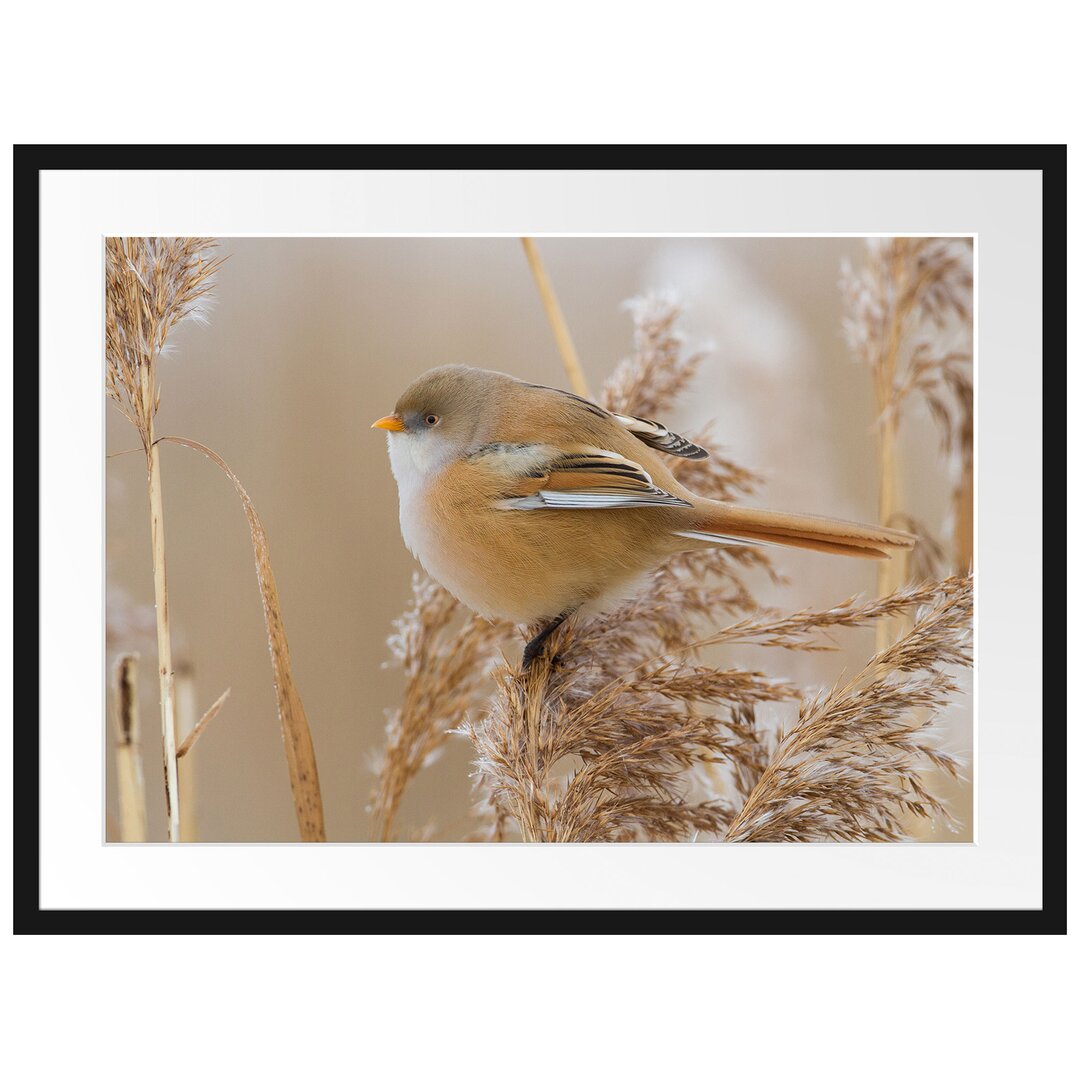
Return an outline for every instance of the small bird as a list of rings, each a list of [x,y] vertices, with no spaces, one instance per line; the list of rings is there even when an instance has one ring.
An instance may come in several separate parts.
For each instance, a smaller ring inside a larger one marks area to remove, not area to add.
[[[655,421],[611,412],[573,393],[529,383],[495,371],[450,364],[427,371],[404,391],[393,412],[371,425],[388,432],[388,454],[399,492],[401,534],[407,547],[433,578],[477,614],[538,628],[524,650],[524,664],[531,663],[553,631],[575,612],[591,613],[633,592],[634,585],[671,555],[713,545],[776,544],[866,558],[887,558],[891,548],[912,548],[916,537],[896,530],[821,517],[750,508],[699,497],[680,484],[668,467],[667,457],[707,458],[707,451]]]

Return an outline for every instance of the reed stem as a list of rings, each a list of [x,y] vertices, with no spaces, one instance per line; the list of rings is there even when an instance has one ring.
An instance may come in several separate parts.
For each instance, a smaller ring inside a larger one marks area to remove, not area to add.
[[[887,335],[876,370],[875,384],[879,425],[878,455],[879,497],[878,521],[882,526],[891,527],[900,506],[897,442],[897,414],[892,405],[905,311],[896,302],[892,307]],[[877,595],[881,599],[901,587],[907,577],[907,553],[895,550],[890,558],[880,561],[878,568]],[[876,645],[879,652],[894,640],[896,628],[889,620],[879,620],[876,629]],[[898,259],[896,263],[898,277],[896,291],[898,296],[905,295],[907,283],[905,259]]]
[[[177,436],[162,436],[161,441],[186,446],[201,453],[220,468],[230,480],[241,499],[249,527],[256,563],[256,569],[268,638],[285,753],[301,840],[322,842],[326,840],[323,806],[313,743],[304,707],[292,677],[288,643],[281,614],[277,588],[269,556],[269,547],[265,531],[246,490],[230,467],[215,451],[196,441]],[[225,699],[224,694],[196,726],[196,733],[211,719]]]
[[[169,842],[180,842],[180,797],[176,751],[175,684],[171,650],[171,634],[169,614],[161,467],[159,449],[154,438],[153,380],[149,363],[141,366],[143,400],[147,419],[146,447],[148,492],[151,522],[151,533],[155,596],[155,607],[161,710],[164,781]]]
[[[128,654],[120,657],[114,669],[115,717],[117,739],[116,752],[121,838],[122,842],[146,842],[147,826],[145,787],[140,753],[137,684],[137,654]]]
[[[198,721],[196,689],[191,665],[183,663],[178,666],[176,675],[177,721],[177,733],[182,748],[192,736]],[[177,751],[180,800],[182,808],[180,823],[180,841],[186,843],[196,842],[198,838],[196,788],[193,761],[179,765],[184,755]]]
[[[532,238],[522,236],[521,241],[538,289],[544,309],[555,338],[569,381],[574,392],[585,398],[591,397],[586,379],[555,293]]]

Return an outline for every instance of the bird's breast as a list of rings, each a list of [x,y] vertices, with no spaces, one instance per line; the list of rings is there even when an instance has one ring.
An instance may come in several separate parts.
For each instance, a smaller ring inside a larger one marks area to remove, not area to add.
[[[418,454],[415,444],[408,436],[391,434],[388,438],[388,453],[399,496],[399,518],[402,537],[409,551],[423,561],[420,549],[426,542],[426,512],[432,476],[432,472],[422,453]]]

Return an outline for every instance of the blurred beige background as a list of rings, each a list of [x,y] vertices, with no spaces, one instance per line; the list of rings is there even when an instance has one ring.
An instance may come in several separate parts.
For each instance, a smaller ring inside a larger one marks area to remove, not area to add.
[[[268,533],[296,679],[312,726],[330,841],[367,841],[373,758],[382,750],[385,713],[399,700],[401,675],[383,667],[390,624],[408,601],[414,564],[398,533],[396,492],[382,434],[368,429],[415,376],[437,364],[461,361],[562,387],[567,381],[517,239],[397,239],[228,239],[209,326],[182,325],[160,366],[159,434],[185,435],[217,449],[246,485]],[[863,260],[863,241],[855,239],[539,239],[538,244],[593,389],[631,349],[631,322],[621,302],[644,291],[670,291],[682,301],[688,348],[711,350],[695,392],[668,421],[688,433],[713,417],[733,459],[766,475],[758,504],[872,521],[876,518],[876,451],[871,374],[852,360],[841,335],[840,259]],[[225,478],[200,455],[166,444],[163,459],[169,584],[177,664],[191,665],[199,714],[228,686],[232,695],[181,767],[194,778],[199,839],[214,841],[293,841],[297,835],[248,530],[239,501]],[[106,515],[111,662],[118,646],[140,648],[143,745],[151,840],[165,839],[152,617],[153,592],[144,464],[133,454],[108,459]],[[396,829],[403,838],[430,826],[435,840],[459,840],[469,829],[469,752],[457,739],[407,791]],[[902,506],[939,536],[946,533],[952,479],[930,417],[914,404],[901,425]],[[784,550],[775,560],[791,582],[782,588],[754,581],[760,599],[790,610],[875,592],[875,564]],[[873,650],[873,631],[840,632],[837,653],[747,653],[746,662],[815,689],[860,666]],[[972,716],[969,696],[947,714],[948,747],[971,759]],[[948,790],[962,833],[930,832],[926,839],[971,839],[971,785]],[[139,446],[134,431],[110,405],[105,428],[108,454]],[[115,839],[117,811],[110,724],[108,725],[106,837]]]

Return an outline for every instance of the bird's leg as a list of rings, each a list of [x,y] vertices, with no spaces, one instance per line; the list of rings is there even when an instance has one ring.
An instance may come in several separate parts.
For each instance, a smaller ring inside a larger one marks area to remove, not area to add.
[[[548,638],[569,617],[570,611],[561,614],[545,626],[526,644],[523,655],[523,669],[528,667],[540,654]]]

